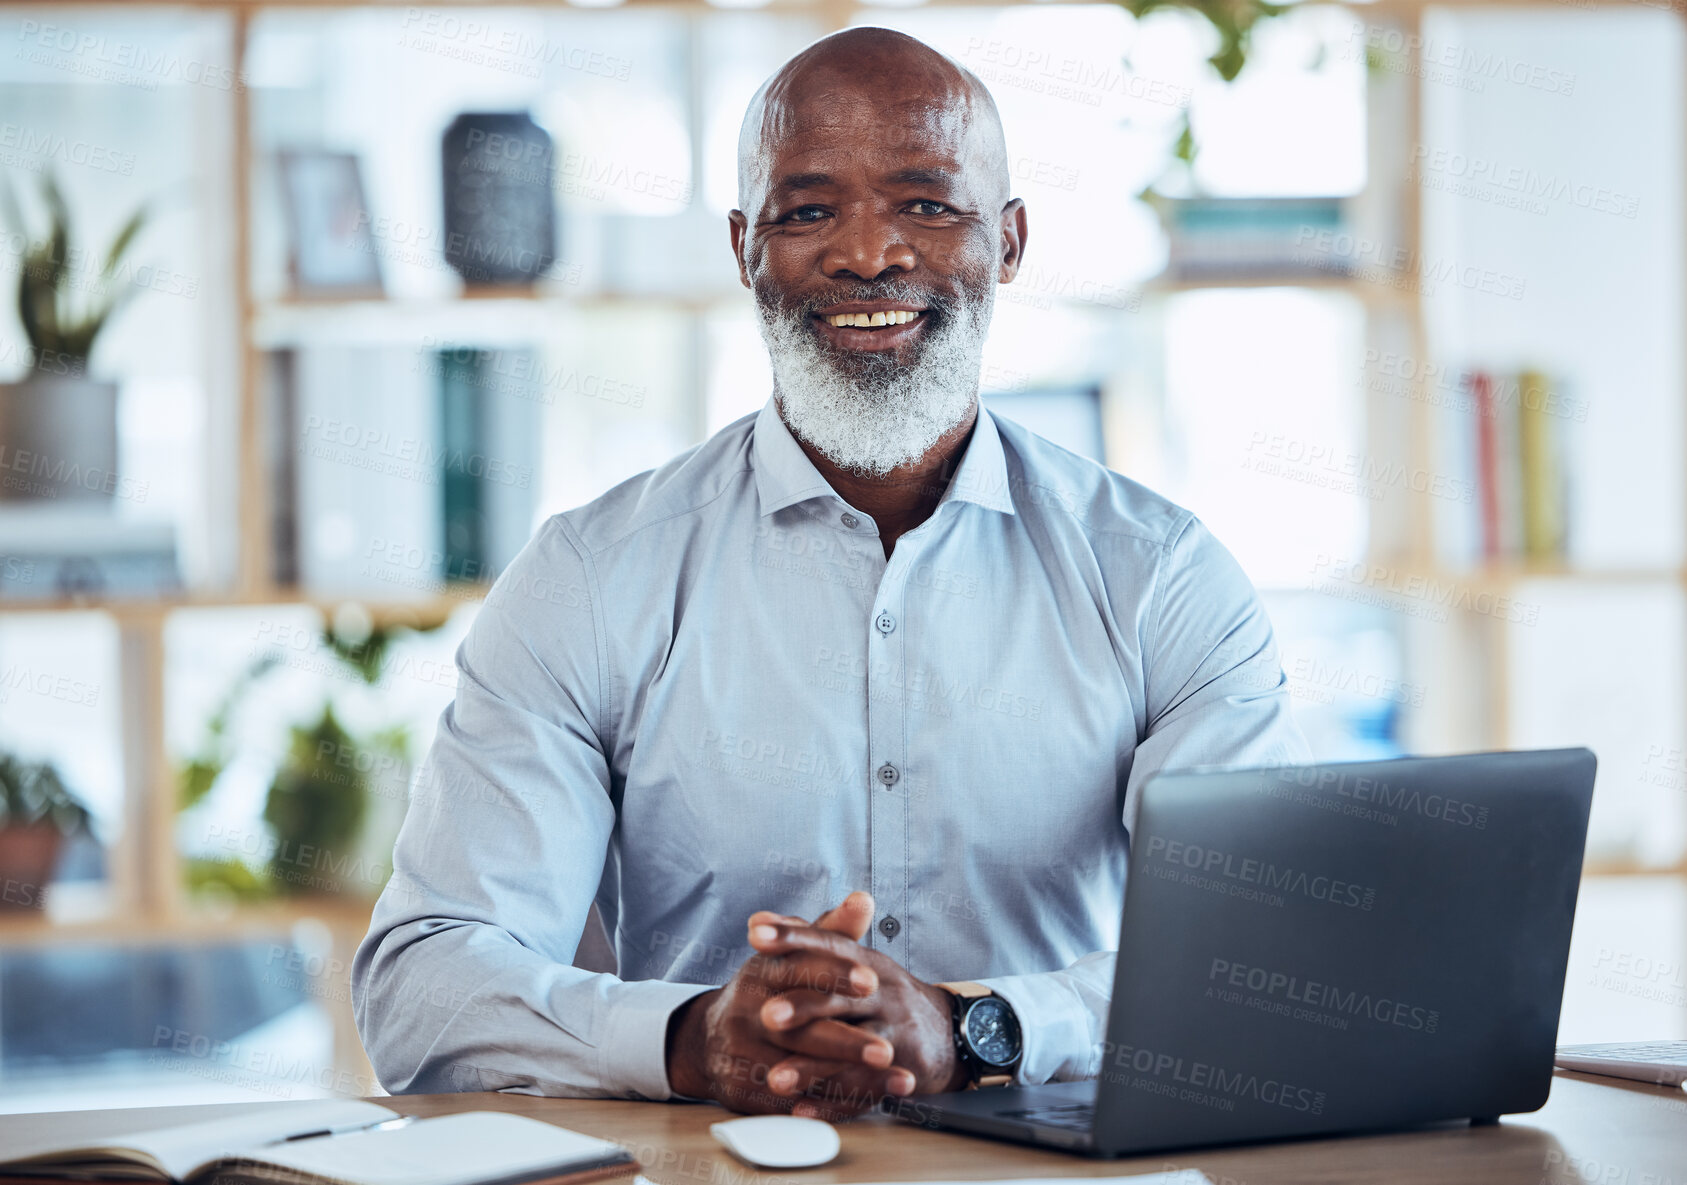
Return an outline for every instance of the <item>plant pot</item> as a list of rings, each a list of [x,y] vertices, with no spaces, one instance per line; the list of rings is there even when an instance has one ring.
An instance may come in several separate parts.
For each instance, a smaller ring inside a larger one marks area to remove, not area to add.
[[[35,374],[18,383],[0,384],[0,502],[68,502],[88,504],[109,503],[117,486],[117,384],[76,375]]]
[[[60,831],[49,822],[28,825],[0,827],[0,911],[42,910],[46,890],[55,869],[62,841]]]

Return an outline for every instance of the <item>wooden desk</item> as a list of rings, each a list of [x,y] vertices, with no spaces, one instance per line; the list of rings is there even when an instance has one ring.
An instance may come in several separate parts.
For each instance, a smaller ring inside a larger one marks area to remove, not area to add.
[[[425,1117],[476,1108],[520,1113],[625,1144],[639,1156],[650,1179],[663,1185],[802,1185],[852,1182],[1128,1175],[1176,1167],[1201,1169],[1217,1185],[1332,1185],[1480,1183],[1490,1185],[1687,1185],[1687,1092],[1559,1071],[1545,1109],[1486,1128],[1459,1127],[1390,1135],[1317,1140],[1101,1162],[1012,1144],[920,1129],[878,1115],[841,1126],[842,1152],[830,1165],[802,1171],[758,1172],[733,1159],[709,1135],[707,1126],[725,1115],[713,1106],[536,1098],[503,1094],[407,1096],[374,1101]],[[0,1149],[16,1150],[55,1138],[124,1130],[250,1110],[252,1103],[0,1117]]]

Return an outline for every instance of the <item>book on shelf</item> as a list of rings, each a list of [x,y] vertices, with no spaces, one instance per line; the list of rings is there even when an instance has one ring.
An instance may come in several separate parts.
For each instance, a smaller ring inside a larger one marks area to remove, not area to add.
[[[1585,405],[1565,394],[1562,382],[1537,369],[1510,373],[1477,369],[1464,372],[1452,397],[1435,400],[1437,460],[1445,488],[1459,495],[1442,499],[1435,514],[1438,553],[1451,568],[1467,568],[1500,562],[1553,566],[1566,560],[1571,539],[1569,512],[1570,438],[1574,424],[1585,417]]]
[[[525,545],[535,522],[543,398],[534,379],[533,351],[522,349],[448,349],[324,345],[279,352],[271,361],[278,446],[271,458],[273,571],[279,579],[323,595],[355,595],[390,601],[426,599],[461,584],[485,584]]]
[[[475,1111],[419,1120],[366,1101],[341,1099],[266,1105],[241,1115],[70,1140],[38,1139],[0,1153],[0,1182],[128,1181],[236,1185],[572,1185],[635,1174],[640,1164],[624,1146],[529,1118],[501,1112]]]
[[[458,579],[489,580],[513,559],[530,537],[537,503],[540,415],[545,393],[537,379],[536,354],[530,350],[449,349],[436,353],[444,442],[442,459],[444,532],[447,572],[463,574]]]
[[[1566,490],[1563,472],[1564,454],[1558,419],[1549,410],[1553,405],[1553,386],[1547,375],[1533,370],[1519,374],[1519,451],[1521,478],[1521,522],[1523,554],[1532,558],[1562,559],[1566,551]]]
[[[1162,200],[1169,243],[1167,277],[1174,281],[1219,280],[1230,278],[1341,276],[1352,271],[1352,245],[1347,236],[1347,220],[1344,199],[1331,197],[1283,198],[1192,198]]]

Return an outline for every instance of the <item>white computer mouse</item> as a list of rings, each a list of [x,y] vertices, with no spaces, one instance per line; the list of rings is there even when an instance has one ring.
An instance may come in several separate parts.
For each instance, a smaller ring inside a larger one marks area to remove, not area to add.
[[[769,1168],[800,1168],[817,1166],[831,1161],[840,1151],[840,1140],[837,1130],[830,1124],[822,1120],[784,1115],[750,1116],[710,1125],[711,1134],[735,1156],[754,1166]]]

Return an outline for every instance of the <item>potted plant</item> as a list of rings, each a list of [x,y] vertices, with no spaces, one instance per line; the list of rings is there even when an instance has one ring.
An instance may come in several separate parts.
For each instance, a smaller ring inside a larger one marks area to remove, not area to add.
[[[89,830],[89,811],[66,786],[53,766],[43,763],[28,763],[10,755],[0,753],[0,910],[39,910],[43,906],[45,888],[52,878],[63,840]]]
[[[190,892],[209,899],[256,900],[279,896],[371,898],[384,884],[392,836],[386,832],[396,789],[401,800],[408,781],[410,735],[404,726],[355,732],[344,725],[329,694],[318,714],[288,727],[286,751],[272,773],[261,816],[269,835],[259,864],[235,854],[190,855],[185,865]],[[180,766],[179,809],[188,812],[206,799],[237,756],[233,722],[254,691],[284,665],[279,654],[267,653],[256,657],[237,679],[210,720],[198,753]],[[341,665],[346,679],[372,688],[379,685],[396,632],[390,628],[360,625],[358,613],[340,614],[323,628],[322,647]]]
[[[72,242],[70,210],[50,170],[41,179],[41,196],[49,217],[46,236],[34,239],[9,185],[0,185],[6,220],[26,246],[18,267],[17,312],[30,348],[29,370],[20,382],[0,384],[0,450],[5,453],[0,479],[0,500],[106,502],[116,488],[117,446],[117,384],[90,377],[87,363],[96,339],[117,309],[137,289],[117,280],[117,268],[147,218],[144,204],[119,229],[96,274]]]

